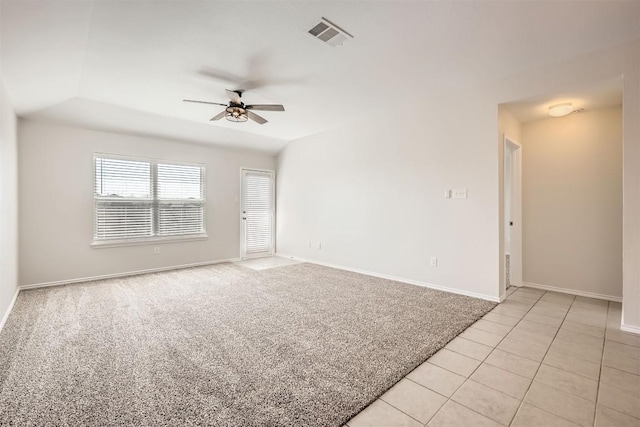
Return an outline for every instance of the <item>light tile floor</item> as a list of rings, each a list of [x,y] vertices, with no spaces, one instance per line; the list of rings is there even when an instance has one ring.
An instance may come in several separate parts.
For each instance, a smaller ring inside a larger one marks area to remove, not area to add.
[[[403,426],[586,426],[640,426],[640,336],[620,331],[621,304],[528,288],[512,288],[506,300],[470,327],[402,380],[349,422],[348,427],[382,426],[386,427]]]

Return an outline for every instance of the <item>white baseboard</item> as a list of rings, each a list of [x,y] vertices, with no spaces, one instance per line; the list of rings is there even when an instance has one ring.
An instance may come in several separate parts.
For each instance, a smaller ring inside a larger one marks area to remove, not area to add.
[[[620,328],[623,331],[632,333],[640,335],[640,327],[622,324]]]
[[[277,253],[276,256],[293,259],[301,262],[305,262],[357,273],[375,277],[404,283],[428,288],[458,294],[495,302],[500,302],[498,297],[491,296],[457,289],[409,279],[363,270],[325,262],[301,258],[281,253]]]
[[[14,305],[17,299],[17,297],[20,291],[20,288],[17,288],[12,299],[3,316],[1,321],[0,322],[0,332],[1,332],[5,324]]]
[[[562,288],[554,286],[540,284],[528,282],[524,282],[523,286],[535,288],[543,290],[551,291],[573,295],[586,297],[616,302],[622,302],[622,297],[619,297],[589,292],[576,290],[572,289]]]
[[[19,286],[18,289],[22,290],[63,285],[100,280],[144,274],[195,267],[210,265],[228,262],[236,262],[240,260],[240,258],[232,258],[226,259],[212,261],[208,261],[195,263],[149,269],[127,272],[80,278],[65,280],[33,284]]]

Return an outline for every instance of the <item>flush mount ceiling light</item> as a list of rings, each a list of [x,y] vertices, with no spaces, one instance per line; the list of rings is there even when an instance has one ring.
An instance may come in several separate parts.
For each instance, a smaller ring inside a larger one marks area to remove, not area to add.
[[[550,116],[555,117],[559,117],[567,115],[573,112],[573,108],[571,103],[562,103],[564,104],[559,104],[549,107],[549,108],[548,112]]]

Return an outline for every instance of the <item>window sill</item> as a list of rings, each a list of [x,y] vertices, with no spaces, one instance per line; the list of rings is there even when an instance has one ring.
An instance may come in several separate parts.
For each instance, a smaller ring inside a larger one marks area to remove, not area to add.
[[[97,241],[92,242],[90,246],[96,249],[128,246],[147,245],[182,242],[206,240],[209,237],[205,234],[200,235],[180,236],[158,237],[139,239],[123,239],[119,240]]]

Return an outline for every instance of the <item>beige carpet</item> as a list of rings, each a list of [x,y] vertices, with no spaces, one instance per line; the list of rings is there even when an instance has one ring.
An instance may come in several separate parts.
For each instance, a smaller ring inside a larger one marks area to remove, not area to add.
[[[490,302],[309,264],[300,264],[259,271],[232,264],[221,265],[32,290],[21,292],[0,337],[0,425],[103,426],[107,425],[166,426],[206,425],[211,426],[340,426],[495,305]]]

